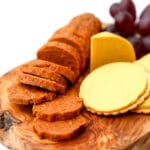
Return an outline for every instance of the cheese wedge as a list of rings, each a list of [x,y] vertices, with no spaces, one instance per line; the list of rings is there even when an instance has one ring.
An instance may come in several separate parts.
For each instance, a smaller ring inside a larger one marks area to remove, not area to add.
[[[90,111],[94,113],[107,115],[111,114],[115,114],[127,112],[127,111],[136,107],[144,101],[144,98],[148,95],[147,91],[147,95],[143,98],[139,100],[140,97],[143,96],[147,89],[148,82],[143,68],[135,64],[126,62],[115,62],[117,63],[113,63],[105,65],[96,69],[87,76],[83,81],[80,87],[79,97],[83,98],[83,102],[86,108]]]
[[[97,68],[98,67],[108,63],[121,61],[126,62],[131,62],[135,60],[136,60],[136,58],[135,54],[134,49],[129,41],[122,37],[118,35],[108,32],[101,32],[91,37],[91,46],[90,63],[90,69],[91,71]]]

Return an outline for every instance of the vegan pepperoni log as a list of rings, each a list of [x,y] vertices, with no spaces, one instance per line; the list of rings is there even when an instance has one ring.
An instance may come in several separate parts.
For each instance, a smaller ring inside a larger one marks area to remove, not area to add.
[[[79,87],[82,80],[81,78],[78,78],[86,67],[88,63],[90,54],[90,39],[92,35],[98,33],[101,29],[101,24],[100,20],[93,15],[94,14],[86,13],[75,17],[65,26],[56,31],[48,41],[37,52],[37,59],[31,61],[22,65],[19,69],[18,80],[14,83],[8,88],[8,97],[11,103],[22,105],[26,105],[33,104],[32,112],[35,117],[33,121],[33,128],[37,135],[41,138],[46,138],[57,141],[70,139],[77,135],[81,130],[85,128],[87,124],[87,120],[82,115],[83,104],[82,100],[78,96]],[[68,81],[75,84],[69,87]]]

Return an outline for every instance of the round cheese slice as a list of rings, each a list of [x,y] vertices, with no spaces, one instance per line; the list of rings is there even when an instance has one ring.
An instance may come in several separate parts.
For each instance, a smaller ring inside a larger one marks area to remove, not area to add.
[[[91,45],[90,62],[90,70],[92,71],[98,67],[109,63],[116,62],[121,62],[119,61],[128,62],[132,62],[136,60],[135,53],[134,49],[131,43],[126,39],[118,35],[108,32],[101,32],[97,34],[96,34],[91,37]]]
[[[136,61],[134,62],[137,64],[143,67],[144,67],[145,71],[150,72],[150,54],[148,54],[144,56],[143,57]]]
[[[150,85],[150,73],[149,75],[150,71],[150,54],[147,54],[138,60],[134,62],[136,64],[144,68],[147,73],[146,72],[147,76],[149,85]],[[148,96],[144,101],[143,103],[133,110],[131,111],[139,113],[143,113],[147,114],[150,113],[150,96]]]
[[[83,100],[85,107],[90,111],[94,113],[101,114],[117,114],[117,112],[122,112],[122,113],[134,108],[138,105],[144,101],[144,99],[138,101],[141,96],[144,95],[145,91],[147,91],[147,79],[143,68],[135,64],[126,62],[117,62],[115,63],[108,64],[98,68],[89,74],[83,81],[80,87],[80,89],[79,96],[84,99]],[[120,111],[123,110],[125,111]]]
[[[150,113],[150,96],[148,96],[144,101],[143,103],[133,110],[133,112],[142,113],[146,113],[144,114]]]
[[[134,112],[147,114],[150,113],[150,94],[149,92],[147,96],[144,101],[144,102],[134,109],[131,111]],[[148,73],[146,73],[148,81],[148,87],[150,90],[150,74]]]

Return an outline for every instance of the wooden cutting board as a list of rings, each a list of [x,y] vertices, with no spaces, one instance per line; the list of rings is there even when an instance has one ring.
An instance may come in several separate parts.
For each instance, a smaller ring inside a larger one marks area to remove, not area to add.
[[[150,146],[150,115],[139,114],[133,113],[127,113],[123,115],[106,117],[102,116],[98,116],[90,113],[85,110],[83,114],[88,120],[88,126],[83,133],[79,135],[75,138],[71,140],[62,142],[56,142],[45,139],[41,140],[38,137],[34,132],[32,128],[32,122],[33,118],[31,114],[31,106],[21,106],[15,105],[9,102],[7,93],[7,89],[13,82],[16,78],[16,74],[19,68],[17,68],[7,73],[0,78],[0,128],[1,126],[0,133],[0,137],[1,143],[11,149],[16,150],[76,150],[121,150],[119,149],[136,150],[138,149],[143,150],[148,150]]]

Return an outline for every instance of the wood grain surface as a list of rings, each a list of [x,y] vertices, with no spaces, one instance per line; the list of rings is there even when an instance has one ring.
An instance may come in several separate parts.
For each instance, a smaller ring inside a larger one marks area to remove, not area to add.
[[[82,133],[72,140],[60,142],[56,142],[45,139],[41,140],[34,132],[32,128],[32,123],[33,117],[31,114],[31,110],[32,106],[21,106],[10,103],[8,98],[7,89],[16,79],[16,74],[19,68],[17,68],[7,73],[0,78],[0,128],[1,126],[0,133],[0,139],[2,144],[13,150],[73,150],[119,150],[123,149],[132,150],[148,150],[150,146],[150,116],[148,115],[132,113],[127,113],[122,115],[105,117],[106,116],[98,116],[90,113],[84,110],[83,115],[87,118],[88,122],[88,126]]]

